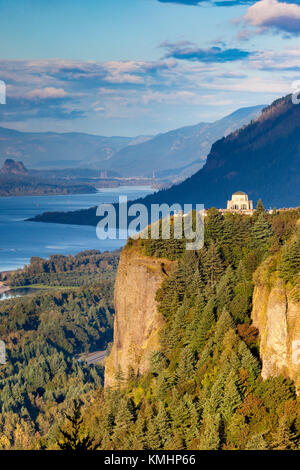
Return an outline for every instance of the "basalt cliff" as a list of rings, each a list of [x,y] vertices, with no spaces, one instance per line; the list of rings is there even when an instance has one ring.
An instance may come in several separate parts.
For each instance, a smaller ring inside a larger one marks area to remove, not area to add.
[[[258,328],[260,335],[260,354],[262,362],[262,377],[264,379],[281,375],[290,378],[294,381],[298,394],[300,389],[300,302],[295,296],[295,290],[288,286],[279,278],[269,284],[258,282],[254,290],[252,315],[253,325]]]
[[[129,369],[133,370],[136,376],[144,373],[149,367],[149,360],[151,353],[159,348],[159,342],[158,335],[164,323],[164,319],[158,311],[155,298],[157,291],[170,268],[171,264],[170,260],[145,257],[135,248],[126,246],[122,251],[115,284],[115,302],[114,343],[110,354],[106,362],[105,373],[105,387],[113,386],[120,371],[126,379]]]
[[[198,265],[192,268],[191,261],[186,255],[178,262],[156,257],[146,256],[135,243],[129,244],[122,250],[115,286],[115,306],[114,341],[112,350],[106,362],[105,387],[114,386],[120,371],[125,379],[131,371],[136,376],[142,375],[149,370],[149,360],[151,353],[160,349],[159,334],[166,322],[157,307],[156,294],[164,279],[168,276],[172,278],[173,272],[179,262],[183,270],[194,275]],[[261,375],[263,379],[282,376],[293,380],[298,394],[300,389],[300,287],[297,261],[300,257],[299,248],[299,235],[295,235],[283,247],[274,254],[270,253],[260,264],[253,275],[254,291],[249,306],[249,313],[253,309],[250,317],[244,319],[244,330],[252,319],[252,325],[259,330],[259,352],[262,364]],[[243,295],[235,293],[236,297],[227,303],[227,309],[240,327],[244,299]],[[214,293],[209,294],[211,305],[217,306],[229,297],[232,286],[227,286],[223,294],[217,289],[217,297],[213,299]],[[210,269],[205,267],[213,255],[204,247],[205,254],[199,253],[201,270]],[[192,328],[195,337],[203,335],[200,323],[199,330],[195,321]],[[188,284],[183,291],[191,299],[195,293]],[[237,284],[242,290],[243,278],[230,281]],[[177,294],[176,289],[170,293],[165,290],[165,294],[175,298]],[[206,278],[204,270],[198,279]],[[230,282],[227,273],[223,282]],[[246,281],[243,290],[249,287]],[[222,310],[216,314],[221,318]],[[188,316],[187,325],[192,321]],[[288,277],[283,274],[290,271]],[[173,311],[166,316],[174,315]],[[277,221],[282,217],[277,215]],[[192,342],[190,336],[187,341]],[[202,291],[206,287],[202,285]],[[172,327],[172,322],[168,326]]]

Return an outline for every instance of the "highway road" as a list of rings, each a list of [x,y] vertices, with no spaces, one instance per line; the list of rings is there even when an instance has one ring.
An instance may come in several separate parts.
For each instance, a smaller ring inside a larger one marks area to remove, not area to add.
[[[94,364],[102,362],[105,358],[106,354],[106,350],[102,351],[96,351],[85,355],[80,357],[79,360],[80,361],[86,361],[90,366],[90,364]]]

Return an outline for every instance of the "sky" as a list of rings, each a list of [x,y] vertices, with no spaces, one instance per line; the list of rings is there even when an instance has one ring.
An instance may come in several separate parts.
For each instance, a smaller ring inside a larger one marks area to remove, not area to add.
[[[25,131],[87,132],[92,134],[129,136],[150,135],[201,122],[211,122],[239,108],[270,103],[276,99],[293,91],[293,82],[300,80],[300,0],[209,0],[0,0],[0,80],[6,84],[6,104],[0,104],[0,126]]]

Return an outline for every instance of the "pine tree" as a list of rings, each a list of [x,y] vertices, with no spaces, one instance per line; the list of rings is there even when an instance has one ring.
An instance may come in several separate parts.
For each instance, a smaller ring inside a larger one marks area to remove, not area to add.
[[[272,230],[265,213],[261,212],[258,216],[253,226],[251,236],[252,234],[252,244],[253,248],[266,249],[270,243],[271,238],[273,234]]]
[[[173,385],[173,381],[167,371],[163,371],[163,372],[159,374],[156,385],[156,395],[160,400],[164,399],[167,392],[171,389]]]
[[[223,264],[220,253],[219,249],[214,242],[209,245],[207,250],[204,255],[204,263],[205,275],[207,282],[213,285],[219,280],[223,272]]]
[[[286,282],[290,281],[292,283],[296,282],[300,272],[300,236],[297,235],[288,243],[285,246],[282,251],[282,253],[279,268],[280,277],[286,281]]]
[[[139,416],[135,424],[134,435],[132,443],[132,448],[135,450],[142,450],[146,449],[147,445],[146,432],[146,426],[145,419]]]
[[[224,307],[229,308],[231,301],[233,297],[233,289],[235,282],[235,278],[234,273],[230,265],[221,278],[217,285],[216,290],[216,296],[218,308],[219,311],[222,311]]]
[[[222,404],[221,408],[222,414],[227,423],[231,417],[236,409],[242,402],[242,397],[238,387],[238,378],[235,372],[231,371],[226,381],[224,389],[224,395]]]
[[[115,375],[115,380],[117,384],[117,387],[120,389],[125,380],[125,378],[122,370],[120,365],[119,363],[117,371]]]
[[[236,278],[239,283],[246,282],[247,282],[252,279],[251,278],[248,273],[244,262],[242,259],[239,263],[236,273]]]
[[[186,400],[188,408],[189,408],[190,416],[190,420],[189,418],[190,425],[187,431],[186,436],[186,442],[189,442],[199,436],[199,414],[195,402],[194,404],[192,400],[189,396],[189,399]]]
[[[226,377],[224,374],[219,373],[214,382],[212,386],[208,397],[205,402],[203,410],[203,417],[206,418],[209,416],[216,415],[222,403],[224,394],[224,388]]]
[[[116,422],[114,430],[113,439],[117,444],[119,448],[124,448],[128,447],[128,440],[129,430],[131,425],[133,421],[133,417],[131,412],[129,411],[127,399],[123,398],[120,403],[118,412],[116,416]]]
[[[170,417],[165,407],[163,402],[159,402],[159,407],[157,415],[155,418],[155,422],[158,429],[160,439],[161,443],[161,446],[163,449],[167,441],[170,437]]]
[[[131,365],[128,367],[127,374],[127,382],[129,382],[134,383],[134,382],[136,378],[136,374],[133,367]]]
[[[259,214],[265,212],[265,208],[264,207],[261,199],[259,199],[257,203],[256,210],[256,214]]]
[[[191,346],[194,351],[200,352],[203,348],[208,338],[208,334],[212,327],[215,322],[215,303],[213,298],[207,304],[204,309],[199,322],[197,326],[198,327],[194,334]]]
[[[217,322],[214,337],[214,341],[217,345],[221,344],[221,342],[225,334],[229,329],[234,329],[235,331],[235,325],[231,316],[228,311],[225,308]]]
[[[247,443],[246,448],[246,450],[266,450],[269,448],[268,447],[267,443],[262,434],[256,434],[252,436]]]
[[[202,293],[200,291],[197,296],[194,303],[194,308],[196,312],[197,316],[200,316],[206,304],[205,299]]]
[[[189,425],[189,410],[185,403],[175,390],[173,393],[172,401],[170,405],[170,411],[172,419],[172,428],[174,433],[176,433],[184,439],[185,437],[186,431]]]
[[[216,242],[220,240],[222,236],[223,230],[223,217],[221,213],[215,208],[213,208],[208,211],[206,219],[205,230],[205,236],[207,240]]]
[[[296,448],[296,434],[292,431],[290,422],[288,418],[285,414],[280,417],[278,426],[276,431],[273,436],[272,444],[272,448],[276,450],[291,450]]]
[[[205,428],[200,440],[199,450],[219,450],[221,441],[220,436],[220,426],[221,422],[220,415],[210,416],[205,419]]]
[[[152,418],[148,424],[147,427],[146,437],[147,447],[150,450],[159,450],[161,447],[161,443],[158,428],[154,419]]]
[[[254,384],[255,379],[257,378],[261,370],[260,365],[258,361],[253,355],[247,346],[244,342],[245,341],[241,341],[238,348],[238,352],[241,360],[241,364],[244,369],[248,370],[250,382]]]
[[[70,423],[71,427],[71,431],[65,430],[59,428],[63,438],[63,441],[58,441],[57,443],[61,450],[74,451],[79,451],[96,450],[100,445],[99,443],[95,443],[95,439],[91,437],[89,433],[83,433],[83,419],[81,414],[80,405],[76,400],[74,400],[72,414],[66,414],[66,420]]]
[[[176,372],[177,379],[179,383],[184,382],[191,379],[193,377],[194,369],[195,358],[194,357],[190,347],[188,346],[183,349],[183,350],[181,354],[181,358],[177,369]]]

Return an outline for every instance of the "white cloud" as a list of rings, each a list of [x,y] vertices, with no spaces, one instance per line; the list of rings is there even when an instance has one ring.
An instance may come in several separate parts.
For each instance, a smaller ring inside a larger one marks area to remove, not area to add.
[[[275,0],[261,0],[250,7],[243,19],[248,25],[258,28],[260,32],[263,32],[270,29],[274,31],[296,35],[300,34],[300,6],[296,4],[286,3]]]
[[[300,71],[300,49],[295,47],[293,48],[287,48],[280,50],[257,52],[257,53],[252,59],[249,63],[250,67],[259,70],[264,70],[283,71],[293,73]]]
[[[291,84],[289,80],[280,79],[272,78],[267,78],[256,76],[258,77],[249,77],[243,80],[229,80],[225,83],[217,78],[214,83],[211,84],[210,88],[214,88],[216,90],[226,90],[234,92],[255,93],[263,93],[267,94],[271,93],[275,94],[282,95],[289,93],[291,88]],[[207,85],[208,89],[210,87]]]
[[[26,97],[34,99],[35,98],[45,99],[52,98],[62,98],[67,96],[67,95],[66,91],[62,88],[48,87],[44,87],[46,88],[36,89],[32,90],[27,93],[26,92]]]

